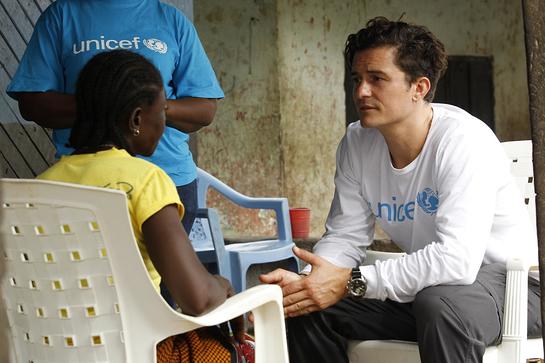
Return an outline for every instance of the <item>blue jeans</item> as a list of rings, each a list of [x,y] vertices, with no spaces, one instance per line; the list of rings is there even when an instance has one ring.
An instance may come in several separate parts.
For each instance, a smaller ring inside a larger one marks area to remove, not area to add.
[[[195,218],[198,207],[197,192],[197,181],[196,179],[190,183],[186,185],[181,186],[177,186],[177,191],[184,207],[185,211],[184,215],[182,219],[182,224],[187,234],[189,235]],[[163,282],[160,283],[161,294],[165,300],[171,307],[175,308],[176,304],[172,298],[169,292]]]

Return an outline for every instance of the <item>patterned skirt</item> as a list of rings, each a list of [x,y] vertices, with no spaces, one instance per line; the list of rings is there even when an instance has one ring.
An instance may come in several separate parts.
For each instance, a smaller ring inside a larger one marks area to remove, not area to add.
[[[157,346],[157,363],[254,363],[254,349],[253,338],[246,334],[246,342],[241,344],[233,342],[233,339],[225,336],[219,328],[215,327],[203,328],[182,334],[170,337],[160,342]]]

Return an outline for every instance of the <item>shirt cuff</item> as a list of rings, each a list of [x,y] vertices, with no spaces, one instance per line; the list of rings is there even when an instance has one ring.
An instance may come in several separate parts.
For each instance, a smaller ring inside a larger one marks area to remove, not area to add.
[[[312,270],[312,265],[308,264],[299,272],[299,274],[303,274],[308,275]]]
[[[367,289],[364,298],[375,299],[379,299],[378,278],[375,266],[373,265],[367,265],[365,266],[361,266],[359,267],[362,274],[365,278],[367,282]]]

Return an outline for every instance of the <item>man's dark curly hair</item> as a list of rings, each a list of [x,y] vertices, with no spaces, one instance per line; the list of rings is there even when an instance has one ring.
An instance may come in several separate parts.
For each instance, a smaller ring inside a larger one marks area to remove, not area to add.
[[[443,43],[425,27],[406,23],[401,21],[391,21],[384,17],[375,17],[367,22],[366,27],[354,34],[349,35],[346,44],[344,53],[346,65],[350,71],[355,54],[359,51],[386,46],[395,48],[397,51],[395,63],[406,74],[407,80],[410,84],[422,76],[429,78],[431,85],[430,89],[424,99],[430,103],[433,99],[437,84],[447,67],[447,57]]]
[[[142,56],[133,52],[125,50],[113,50],[95,55],[85,66],[78,77],[75,96],[76,100],[76,119],[70,135],[69,145],[75,149],[94,148],[104,144],[112,144],[134,154],[127,143],[124,135],[126,122],[132,111],[137,107],[144,104],[151,105],[163,90],[163,83],[160,73],[152,63]]]

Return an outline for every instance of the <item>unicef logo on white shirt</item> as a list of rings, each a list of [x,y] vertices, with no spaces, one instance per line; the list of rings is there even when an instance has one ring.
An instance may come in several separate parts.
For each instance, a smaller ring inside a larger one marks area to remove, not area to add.
[[[152,50],[161,54],[165,54],[167,52],[168,48],[166,43],[158,39],[152,38],[150,39],[144,39],[143,42],[145,46],[151,50]]]
[[[435,215],[438,209],[439,201],[438,194],[429,188],[426,188],[422,192],[417,193],[417,202],[421,209],[426,213],[431,215]]]

